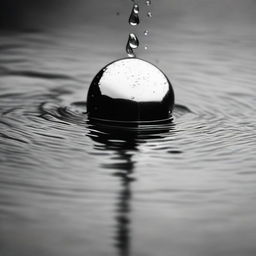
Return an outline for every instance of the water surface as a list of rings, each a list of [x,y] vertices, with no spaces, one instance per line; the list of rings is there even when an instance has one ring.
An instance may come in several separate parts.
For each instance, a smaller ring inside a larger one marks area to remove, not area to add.
[[[153,19],[148,21],[142,19],[139,30],[151,29],[150,37],[144,38],[141,32],[141,44],[149,44],[148,52],[142,46],[137,52],[138,57],[145,59],[160,67],[172,81],[176,96],[176,105],[173,124],[137,130],[117,130],[113,127],[96,126],[88,121],[86,113],[86,95],[91,81],[99,69],[111,61],[125,56],[125,45],[129,29],[127,19],[131,4],[114,1],[108,5],[90,1],[91,9],[80,1],[73,7],[74,16],[66,4],[61,10],[51,9],[47,17],[43,10],[33,24],[29,15],[21,28],[12,23],[10,28],[1,31],[0,40],[0,199],[0,254],[4,256],[23,255],[60,255],[75,256],[86,255],[183,256],[247,256],[256,254],[256,207],[255,202],[256,196],[256,121],[255,117],[256,105],[256,64],[255,1],[186,1],[162,1],[158,5],[152,3]],[[97,15],[89,14],[98,9]],[[40,12],[36,7],[34,15]]]

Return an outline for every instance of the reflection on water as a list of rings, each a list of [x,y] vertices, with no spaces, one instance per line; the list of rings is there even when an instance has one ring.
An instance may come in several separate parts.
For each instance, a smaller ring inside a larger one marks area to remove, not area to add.
[[[89,122],[89,133],[87,134],[93,141],[97,143],[95,146],[95,151],[112,152],[111,162],[106,164],[101,165],[102,168],[112,170],[112,174],[120,180],[120,190],[118,193],[116,207],[116,233],[114,237],[115,241],[115,246],[117,247],[120,256],[126,256],[130,255],[132,238],[131,233],[132,218],[130,217],[132,208],[132,197],[133,193],[132,188],[132,184],[137,181],[134,177],[134,170],[136,167],[136,161],[133,159],[138,151],[138,147],[147,141],[154,139],[159,139],[173,130],[174,124],[170,123],[158,125],[145,125],[138,128],[115,126],[107,124]],[[189,110],[184,107],[176,105],[176,113],[180,112],[180,114],[189,113]],[[173,151],[172,153],[178,153]]]
[[[115,245],[119,252],[119,256],[127,256],[131,255],[130,253],[131,233],[130,235],[131,223],[131,219],[130,214],[131,210],[132,190],[132,184],[135,180],[133,176],[133,171],[136,163],[133,159],[133,155],[136,154],[136,143],[133,136],[125,136],[125,140],[121,144],[115,141],[116,137],[116,133],[114,133],[112,138],[111,133],[106,136],[95,136],[94,132],[91,132],[91,138],[98,142],[102,144],[102,150],[110,150],[114,149],[114,158],[116,162],[108,164],[105,164],[101,167],[108,168],[114,170],[113,175],[117,177],[120,180],[121,188],[118,194],[116,205],[116,233],[114,236],[115,241]]]
[[[159,138],[161,138],[161,134],[165,133],[169,133],[172,128],[173,130],[173,124],[169,123],[160,125],[145,125],[139,128],[124,127],[101,123],[96,124],[90,121],[89,124],[89,133],[87,134],[91,139],[97,143],[97,147],[95,144],[95,151],[105,151],[107,152],[112,151],[113,156],[111,157],[112,161],[106,164],[102,164],[101,167],[105,169],[109,169],[113,171],[112,175],[116,176],[120,181],[121,187],[117,197],[116,210],[116,233],[114,237],[115,241],[115,245],[117,248],[120,256],[129,256],[131,252],[131,224],[132,197],[133,193],[132,188],[132,183],[137,181],[136,180],[133,175],[134,170],[136,166],[136,161],[133,159],[138,150],[138,146],[146,142],[144,141]],[[182,106],[177,106],[176,109],[180,110],[183,114],[190,111],[182,109]]]
[[[119,256],[126,256],[130,255],[130,239],[131,241],[130,232],[130,225],[131,219],[129,215],[131,208],[130,203],[132,195],[131,186],[131,182],[134,180],[130,176],[133,171],[133,166],[134,164],[131,159],[131,156],[123,153],[124,160],[127,161],[126,168],[120,169],[121,168],[116,169],[120,171],[114,174],[120,176],[120,180],[122,185],[122,189],[118,198],[117,207],[117,211],[118,215],[116,217],[117,224],[116,231],[116,246],[119,250]]]
[[[13,30],[1,31],[0,40],[0,242],[0,255],[34,255],[91,256],[112,255],[154,255],[209,256],[248,256],[255,255],[256,220],[255,216],[256,150],[255,94],[256,68],[255,1],[221,1],[181,0],[172,2],[163,0],[157,6],[152,2],[153,21],[151,25],[142,20],[138,33],[150,28],[149,51],[138,49],[137,56],[158,65],[167,75],[175,88],[176,100],[173,121],[156,125],[133,127],[117,127],[112,124],[96,123],[88,120],[85,100],[91,80],[100,68],[111,61],[123,57],[123,46],[127,39],[127,29],[123,30],[119,24],[126,24],[131,2],[114,1],[116,9],[107,2],[98,7],[98,1],[86,1],[84,7],[91,4],[91,8],[80,8],[84,1],[77,1],[77,5],[72,8],[74,24],[67,28],[65,23],[73,18],[67,15],[70,8],[66,3],[56,15],[60,26],[46,26],[42,29],[37,23],[49,24],[56,11],[52,6],[47,21],[40,18],[44,16],[42,11],[33,24],[29,22],[36,15],[26,17],[22,26],[32,24],[18,31],[16,24],[8,24]],[[31,10],[39,14],[39,8],[35,5],[23,11],[25,16]],[[95,22],[92,10],[96,7],[102,15]],[[84,19],[80,16],[84,11],[88,14]],[[61,20],[65,25],[61,29]],[[114,15],[117,10],[121,15]]]

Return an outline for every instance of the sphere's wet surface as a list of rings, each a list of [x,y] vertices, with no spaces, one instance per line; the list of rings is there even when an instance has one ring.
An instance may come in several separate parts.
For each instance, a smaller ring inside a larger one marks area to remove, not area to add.
[[[128,126],[129,123],[152,122],[161,121],[172,118],[171,117],[174,105],[174,94],[172,86],[165,74],[155,66],[143,60],[135,58],[124,58],[126,59],[117,60],[107,65],[100,70],[93,80],[88,90],[87,103],[87,112],[90,119],[120,122],[125,122]]]
[[[176,99],[172,122],[129,128],[91,122],[87,115],[86,97],[91,80],[103,65],[121,57],[123,46],[118,39],[117,27],[112,28],[90,24],[69,31],[55,32],[1,32],[0,39],[0,237],[0,255],[6,256],[13,255],[63,256],[135,255],[160,256],[173,255],[182,256],[219,255],[250,256],[256,254],[256,206],[255,202],[256,188],[256,121],[255,117],[256,105],[256,46],[254,2],[231,1],[239,11],[225,16],[216,10],[229,9],[226,0],[223,8],[221,1],[209,10],[203,6],[198,15],[194,7],[184,15],[179,12],[168,15],[169,1],[164,1],[159,7],[162,12],[158,17],[157,6],[154,11],[156,20],[151,37],[150,51],[137,50],[136,54],[160,67],[173,83]],[[120,32],[120,37],[127,41],[127,31]],[[106,47],[102,47],[102,35],[107,35],[104,43]],[[170,23],[171,18],[172,26],[163,26]]]

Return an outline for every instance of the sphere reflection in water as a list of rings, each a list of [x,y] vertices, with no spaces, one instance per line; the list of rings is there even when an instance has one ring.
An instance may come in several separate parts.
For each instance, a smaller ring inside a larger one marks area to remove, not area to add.
[[[88,118],[105,121],[130,122],[156,121],[170,118],[174,104],[174,93],[171,84],[166,76],[155,66],[143,60],[135,58],[125,58],[111,63],[105,67],[96,75],[91,84],[88,92],[87,101]]]

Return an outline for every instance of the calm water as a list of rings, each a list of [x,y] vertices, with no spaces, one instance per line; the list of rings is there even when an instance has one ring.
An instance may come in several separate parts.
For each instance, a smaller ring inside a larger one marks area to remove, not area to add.
[[[116,130],[112,127],[97,127],[87,120],[85,99],[90,82],[99,69],[111,61],[125,56],[125,46],[129,29],[127,22],[131,4],[114,1],[109,6],[95,1],[89,10],[79,1],[70,14],[67,6],[59,11],[54,21],[54,8],[48,14],[49,20],[43,18],[45,14],[36,9],[33,17],[25,21],[26,30],[1,31],[0,42],[0,256],[22,255],[55,256],[105,255],[138,256],[247,256],[256,254],[256,95],[256,1],[221,1],[197,0],[167,1],[162,0],[152,6],[153,19],[141,21],[141,32],[148,28],[151,35],[143,39],[143,33],[139,34],[142,46],[136,54],[160,67],[172,81],[176,96],[176,105],[173,125],[136,130]],[[150,48],[145,52],[143,44],[147,44]],[[98,15],[88,15],[98,10]]]

